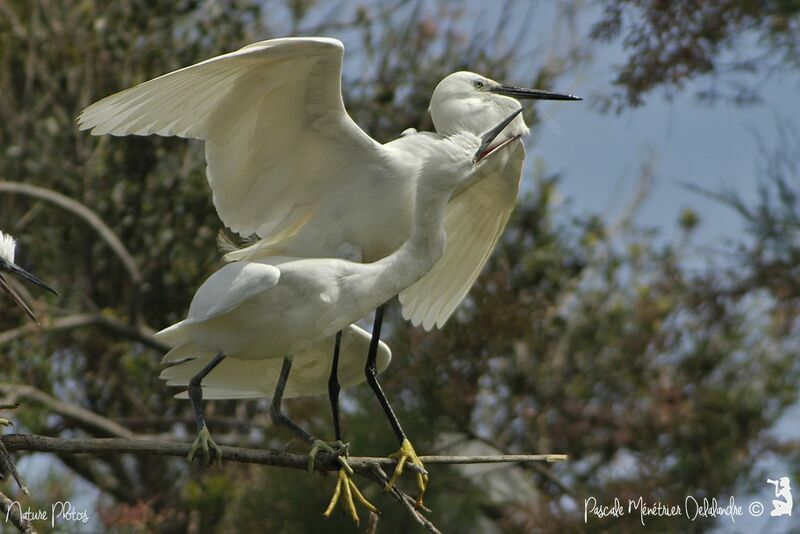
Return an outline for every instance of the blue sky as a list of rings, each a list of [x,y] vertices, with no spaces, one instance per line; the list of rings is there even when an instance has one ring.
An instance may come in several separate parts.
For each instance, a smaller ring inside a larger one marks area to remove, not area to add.
[[[645,161],[653,162],[655,185],[635,220],[644,225],[660,228],[666,236],[674,232],[678,215],[683,207],[691,207],[700,214],[702,223],[695,237],[694,245],[704,250],[726,238],[736,238],[743,230],[740,221],[730,209],[686,189],[677,182],[688,182],[709,190],[731,190],[754,200],[761,152],[758,137],[771,149],[776,147],[778,119],[795,122],[800,116],[800,79],[796,71],[763,80],[760,90],[763,104],[741,107],[722,102],[712,105],[697,102],[696,91],[708,87],[709,79],[696,80],[669,102],[659,90],[647,96],[645,106],[618,114],[600,112],[593,105],[592,94],[609,92],[614,76],[613,66],[624,59],[623,51],[617,45],[595,45],[593,62],[564,78],[557,88],[588,97],[584,105],[544,104],[544,121],[535,132],[530,157],[543,159],[548,171],[562,174],[561,191],[571,202],[572,210],[579,212],[617,214],[626,206],[634,191],[637,172]],[[553,13],[541,8],[536,23],[545,32]],[[593,15],[591,11],[579,20],[578,29],[581,37],[586,36]]]

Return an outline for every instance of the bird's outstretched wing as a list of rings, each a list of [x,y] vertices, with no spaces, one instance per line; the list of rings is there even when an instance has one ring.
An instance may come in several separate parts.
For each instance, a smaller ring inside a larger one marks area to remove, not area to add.
[[[441,258],[426,275],[399,295],[403,316],[417,326],[422,325],[427,331],[436,326],[441,328],[467,294],[489,258],[508,221],[515,204],[525,155],[523,144],[518,141],[509,155],[508,164],[500,168],[450,201],[446,207],[445,223],[447,245]]]
[[[284,38],[254,43],[236,51],[167,74],[105,98],[85,109],[78,118],[79,127],[95,134],[180,136],[206,140],[207,174],[215,206],[222,221],[235,232],[275,240],[290,236],[312,216],[319,203],[335,188],[342,186],[333,178],[349,176],[364,165],[380,165],[382,147],[362,131],[346,114],[341,93],[341,72],[344,47],[339,40],[325,38]]]
[[[239,399],[271,397],[280,374],[282,359],[248,360],[226,358],[202,380],[203,399]],[[334,337],[330,337],[319,342],[311,350],[293,355],[293,366],[287,382],[284,398],[324,394],[328,391],[328,380],[331,368]],[[343,330],[338,373],[339,381],[342,387],[348,387],[365,381],[364,364],[370,341],[370,334],[357,326],[351,325]],[[167,385],[187,387],[190,381],[215,355],[189,344],[177,349],[175,362],[187,357],[195,359],[168,367],[162,371],[160,378],[167,381]],[[391,351],[385,343],[379,342],[377,365],[379,371],[383,371],[391,361]],[[185,391],[175,396],[179,398],[188,398]]]

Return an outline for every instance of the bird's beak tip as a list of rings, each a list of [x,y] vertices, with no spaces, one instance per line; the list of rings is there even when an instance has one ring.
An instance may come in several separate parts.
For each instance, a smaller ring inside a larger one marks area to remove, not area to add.
[[[544,90],[523,88],[514,86],[500,85],[490,90],[493,92],[502,95],[518,99],[552,100],[569,101],[580,101],[584,98],[575,95],[558,93]]]

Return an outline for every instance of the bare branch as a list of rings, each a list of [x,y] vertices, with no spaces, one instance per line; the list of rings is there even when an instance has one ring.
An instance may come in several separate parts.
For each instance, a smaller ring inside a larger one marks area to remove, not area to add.
[[[86,206],[64,195],[52,190],[26,184],[4,181],[0,181],[0,192],[25,195],[47,201],[60,207],[81,218],[91,226],[110,247],[124,265],[136,287],[140,286],[143,282],[143,278],[132,256],[125,246],[114,232],[96,213]]]
[[[67,316],[52,320],[44,319],[39,328],[32,324],[25,325],[0,333],[0,345],[4,344],[31,333],[38,333],[42,330],[48,331],[57,330],[66,330],[94,325],[99,326],[121,336],[140,343],[160,352],[168,351],[169,347],[153,338],[150,331],[141,324],[137,327],[129,326],[99,313],[93,314],[87,313]]]
[[[133,438],[136,434],[115,422],[105,418],[93,412],[59,400],[52,396],[32,386],[6,383],[0,383],[0,391],[10,396],[15,400],[20,399],[31,400],[43,404],[56,413],[81,423],[105,434],[122,438]]]
[[[174,456],[186,456],[191,448],[191,443],[173,443],[150,440],[118,438],[57,438],[24,434],[8,434],[0,438],[11,451],[25,451],[48,452],[63,454],[94,454],[129,453]],[[308,455],[272,450],[222,446],[223,458],[228,461],[266,465],[304,470],[308,468]],[[567,459],[567,455],[557,454],[530,455],[464,456],[420,456],[420,460],[426,464],[528,463],[529,462],[561,462]],[[370,457],[350,456],[347,461],[356,472],[374,467],[394,468],[396,460],[384,457]],[[319,471],[339,470],[340,465],[334,456],[320,453],[314,468]],[[410,469],[414,466],[406,465]]]
[[[0,492],[0,513],[11,521],[22,534],[36,534],[36,531],[31,522],[25,519],[21,515],[21,507],[2,492]]]

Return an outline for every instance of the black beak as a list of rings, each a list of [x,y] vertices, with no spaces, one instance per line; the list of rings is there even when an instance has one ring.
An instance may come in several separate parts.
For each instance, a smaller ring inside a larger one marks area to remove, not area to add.
[[[515,138],[513,137],[507,140],[496,147],[489,150],[489,146],[502,131],[522,112],[522,107],[516,110],[499,124],[481,136],[481,143],[473,158],[473,162],[476,164],[484,158],[497,150]]]
[[[0,270],[4,270],[17,275],[26,280],[57,295],[60,295],[57,291],[34,275],[23,269],[15,264],[0,258]]]
[[[5,279],[1,274],[0,277],[0,289],[6,292],[18,306],[22,308],[31,319],[38,324],[40,324],[38,319],[32,310],[24,300]]]
[[[519,99],[555,100],[568,101],[579,101],[583,99],[577,96],[566,94],[557,93],[549,91],[523,88],[519,87],[502,85],[487,89],[491,92]]]

